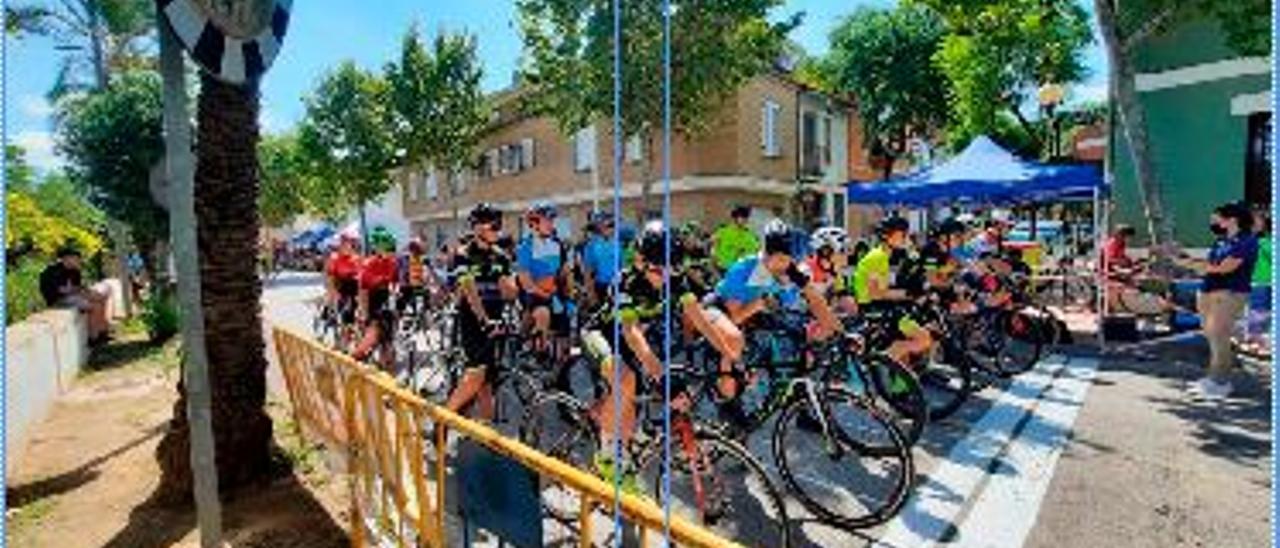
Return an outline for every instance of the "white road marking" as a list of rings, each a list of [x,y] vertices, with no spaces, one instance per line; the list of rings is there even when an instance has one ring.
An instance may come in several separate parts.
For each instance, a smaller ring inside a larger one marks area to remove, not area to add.
[[[952,546],[969,548],[986,547],[1012,548],[1022,546],[1033,528],[1059,458],[1070,438],[1070,432],[1096,373],[1099,360],[1092,358],[1076,358],[1069,361],[1063,375],[1057,378],[1033,411],[1029,421],[1002,458],[1003,465],[1016,472],[1009,474],[996,474],[992,476],[960,526],[959,536]]]
[[[1051,356],[1040,363],[1032,370],[1015,379],[1006,391],[999,397],[966,437],[955,444],[945,460],[927,475],[927,481],[918,486],[912,498],[895,519],[891,521],[875,546],[898,548],[931,546],[939,542],[951,540],[958,531],[956,526],[973,497],[983,488],[988,476],[1014,473],[996,460],[1014,440],[1018,426],[1034,409],[1037,402],[1066,366],[1064,356]],[[1018,508],[1014,513],[1026,511]]]

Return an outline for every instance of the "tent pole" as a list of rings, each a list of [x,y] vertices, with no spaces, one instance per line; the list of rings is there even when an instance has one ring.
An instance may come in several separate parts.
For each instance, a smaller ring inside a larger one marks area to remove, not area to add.
[[[1093,192],[1093,218],[1094,224],[1092,237],[1094,241],[1093,254],[1095,259],[1094,268],[1102,268],[1102,232],[1107,223],[1106,214],[1102,205],[1103,201],[1100,188],[1095,188]],[[1106,350],[1106,341],[1103,327],[1106,314],[1107,293],[1109,284],[1107,280],[1105,271],[1103,271],[1095,305],[1098,341],[1100,349]]]

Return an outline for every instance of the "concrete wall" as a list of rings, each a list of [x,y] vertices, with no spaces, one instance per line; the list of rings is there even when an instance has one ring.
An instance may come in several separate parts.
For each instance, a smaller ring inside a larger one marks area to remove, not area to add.
[[[60,309],[50,309],[34,314],[23,321],[5,328],[5,445],[10,455],[15,455],[21,450],[32,431],[46,416],[59,396],[71,388],[73,382],[89,359],[87,317],[75,311]],[[121,285],[116,279],[99,283],[100,290],[105,288],[111,296],[108,306],[109,316],[123,310]],[[10,458],[6,461],[13,464],[18,459]]]

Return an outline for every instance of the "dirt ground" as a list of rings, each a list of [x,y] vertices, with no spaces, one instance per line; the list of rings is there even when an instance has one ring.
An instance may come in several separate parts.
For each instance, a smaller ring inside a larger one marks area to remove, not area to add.
[[[174,342],[161,348],[147,344],[137,331],[96,352],[85,375],[60,400],[44,423],[11,458],[17,458],[8,476],[6,545],[17,547],[126,547],[199,546],[193,511],[162,508],[149,501],[158,483],[159,469],[153,455],[176,400],[177,348]],[[286,401],[272,401],[269,408],[275,420],[277,443],[295,471],[259,491],[240,493],[223,503],[224,537],[229,545],[239,547],[318,547],[347,545],[346,486],[339,475],[327,473],[320,453],[298,441]]]

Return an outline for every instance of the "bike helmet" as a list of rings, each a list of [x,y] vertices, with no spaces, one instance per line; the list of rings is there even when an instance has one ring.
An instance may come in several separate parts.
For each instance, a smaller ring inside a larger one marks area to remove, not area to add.
[[[588,218],[588,224],[591,230],[599,232],[601,226],[612,225],[613,223],[613,216],[611,213],[603,211],[593,211]]]
[[[909,222],[904,218],[896,216],[891,216],[882,220],[877,227],[878,233],[884,236],[894,232],[908,232],[910,227]]]
[[[795,234],[793,229],[785,222],[779,219],[775,219],[768,222],[763,229],[763,245],[765,253],[770,255],[779,253],[790,255],[794,254],[795,242]]]
[[[556,207],[548,201],[539,201],[532,204],[526,212],[526,217],[531,217],[536,216],[548,219],[555,219],[557,215]]]
[[[378,226],[370,233],[369,240],[373,249],[380,252],[394,252],[397,246],[395,236],[389,230],[382,226]]]
[[[646,224],[639,239],[637,249],[641,257],[646,263],[656,265],[666,265],[666,245],[668,232],[664,224],[660,221],[652,221]],[[674,237],[670,239],[671,249],[671,263],[679,265],[682,261],[683,248],[679,238]]]
[[[819,251],[825,248],[838,253],[845,253],[847,246],[848,236],[846,231],[842,228],[833,226],[818,228],[812,235],[810,241],[810,246],[814,251]]]
[[[468,216],[469,225],[474,226],[478,224],[490,224],[500,228],[502,216],[501,212],[489,203],[481,202],[473,207]]]
[[[936,234],[939,236],[947,236],[959,234],[963,234],[965,232],[966,228],[965,224],[953,218],[949,218],[939,224],[936,230]]]

